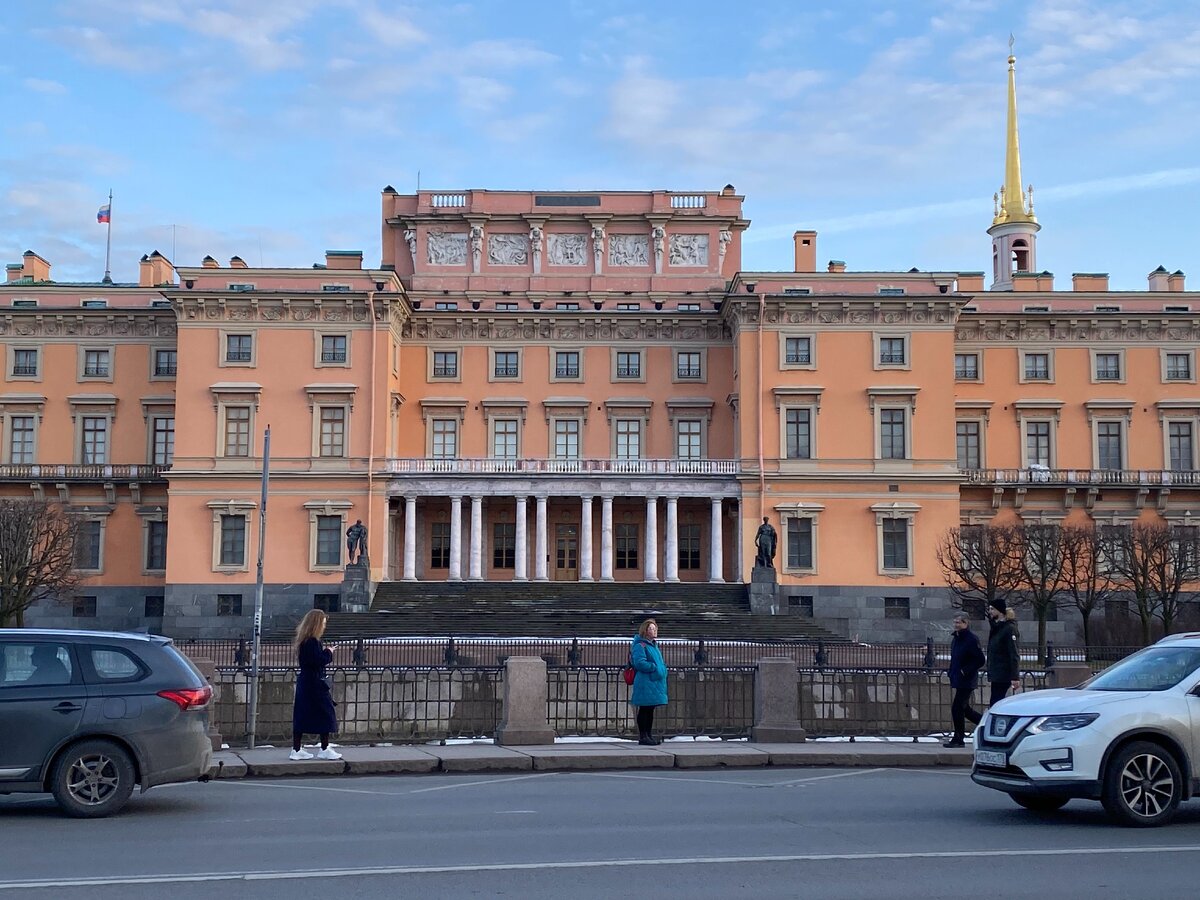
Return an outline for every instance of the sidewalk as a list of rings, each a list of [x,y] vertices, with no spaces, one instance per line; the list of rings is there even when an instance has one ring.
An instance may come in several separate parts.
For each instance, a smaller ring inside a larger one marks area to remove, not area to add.
[[[737,742],[669,742],[651,747],[630,743],[572,741],[547,745],[508,747],[485,744],[373,746],[338,746],[344,758],[337,761],[309,760],[289,761],[289,747],[224,750],[215,754],[210,775],[214,778],[435,773],[625,769],[702,768],[781,766],[791,767],[969,767],[973,761],[971,749],[945,749],[938,743],[860,742],[812,742],[785,744]]]

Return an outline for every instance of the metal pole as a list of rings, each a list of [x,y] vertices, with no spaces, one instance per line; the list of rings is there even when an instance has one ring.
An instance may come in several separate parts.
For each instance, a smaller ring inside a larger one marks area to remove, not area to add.
[[[108,217],[106,235],[106,251],[105,270],[103,278],[103,284],[112,284],[110,266],[111,244],[112,199],[113,195],[112,190],[110,189],[108,208]]]
[[[255,748],[258,696],[259,666],[261,641],[264,589],[264,559],[270,452],[270,427],[268,424],[264,436],[257,565],[251,668],[248,703],[247,741],[250,749]]]

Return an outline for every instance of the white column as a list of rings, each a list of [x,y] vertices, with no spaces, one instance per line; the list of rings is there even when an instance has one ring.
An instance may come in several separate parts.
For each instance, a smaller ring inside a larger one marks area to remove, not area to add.
[[[666,524],[664,569],[666,582],[679,582],[679,577],[678,563],[679,559],[678,548],[678,524],[677,511],[678,497],[671,496],[666,498]]]
[[[408,495],[405,499],[404,563],[403,581],[416,581],[415,567],[416,563],[416,539],[417,535],[416,510],[416,498]]]
[[[649,582],[655,582],[659,581],[658,570],[657,537],[657,511],[656,498],[652,496],[646,499],[645,549],[644,556],[644,581]]]
[[[452,496],[451,501],[451,521],[450,542],[449,581],[462,581],[461,568],[461,536],[462,500],[461,496]]]
[[[592,528],[593,514],[592,510],[593,498],[589,496],[581,497],[581,516],[579,553],[580,575],[579,580],[583,582],[590,582],[594,581],[592,554]]]
[[[535,581],[548,581],[547,564],[547,497],[539,495],[536,499],[535,544]]]
[[[469,570],[469,578],[473,581],[479,581],[483,579],[482,570],[482,534],[483,530],[482,501],[482,496],[471,496],[471,518]]]
[[[602,496],[601,554],[601,581],[610,582],[614,580],[613,571],[614,550],[613,533],[613,511],[612,504],[614,499],[610,496]]]
[[[514,581],[528,581],[527,566],[528,557],[527,538],[527,498],[519,495],[516,499],[515,526],[515,564]]]
[[[723,550],[722,545],[722,503],[721,498],[711,498],[710,550],[710,581],[716,583],[724,582],[722,567]]]

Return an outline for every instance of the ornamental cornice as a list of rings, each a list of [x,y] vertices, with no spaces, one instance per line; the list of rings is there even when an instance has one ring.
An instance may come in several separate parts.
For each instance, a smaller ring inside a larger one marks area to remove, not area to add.
[[[1079,318],[1066,316],[1047,321],[1029,321],[1003,316],[964,323],[960,321],[955,331],[955,340],[959,343],[995,343],[1012,345],[1033,343],[1080,344],[1113,343],[1123,345],[1131,343],[1200,342],[1200,319],[1184,321],[1166,321],[1160,316],[1147,316],[1143,318],[1131,317],[1116,321]]]
[[[175,336],[177,328],[175,314],[161,310],[132,313],[91,313],[57,314],[30,312],[11,312],[0,316],[0,335],[21,338],[66,338],[95,337],[136,340]]]
[[[172,296],[172,302],[182,327],[223,322],[257,322],[267,325],[277,323],[336,324],[369,324],[371,320],[369,306],[364,298],[339,296],[335,294],[327,297],[282,298],[203,296]],[[401,329],[409,316],[401,299],[377,301],[375,311],[377,321]]]
[[[866,327],[889,326],[928,328],[952,328],[961,300],[932,298],[852,298],[837,296],[826,299],[807,294],[784,300],[777,297],[768,297],[764,306],[762,319],[764,327],[785,328],[791,326],[858,329]],[[759,308],[757,297],[726,297],[723,316],[732,328],[759,324]]]
[[[546,341],[561,342],[594,341],[606,342],[621,341],[677,343],[690,342],[712,343],[730,339],[729,330],[720,322],[714,319],[702,322],[660,318],[648,316],[636,319],[600,316],[588,317],[541,316],[536,315],[496,318],[484,315],[439,319],[408,320],[403,329],[403,338],[415,341]]]

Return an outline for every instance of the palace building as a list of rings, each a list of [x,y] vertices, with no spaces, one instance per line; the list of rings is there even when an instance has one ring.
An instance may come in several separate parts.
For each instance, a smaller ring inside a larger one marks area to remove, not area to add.
[[[656,584],[750,582],[756,531],[765,517],[780,534],[776,564],[781,612],[811,616],[833,630],[873,640],[908,640],[943,633],[951,602],[934,550],[949,528],[992,521],[1127,523],[1142,518],[1186,524],[1198,502],[1200,306],[1180,272],[1154,269],[1144,291],[1109,291],[1107,274],[1076,273],[1065,291],[1038,264],[1033,189],[1021,185],[1014,62],[1010,57],[1007,162],[992,214],[992,271],[861,271],[834,260],[818,268],[816,232],[797,231],[791,269],[755,273],[742,270],[743,199],[732,186],[709,192],[382,191],[381,265],[367,268],[361,251],[332,251],[312,269],[249,268],[240,258],[180,268],[155,251],[142,258],[138,284],[61,284],[36,252],[9,266],[0,293],[0,332],[4,345],[0,489],[5,497],[56,498],[85,521],[77,560],[84,579],[73,602],[35,605],[26,622],[67,627],[148,628],[181,637],[246,635],[252,623],[265,429],[270,426],[270,486],[264,569],[267,628],[284,627],[313,605],[336,608],[346,566],[345,530],[358,519],[366,526],[369,582],[629,582],[651,598]],[[1064,612],[1051,634],[1071,638],[1076,626]]]

